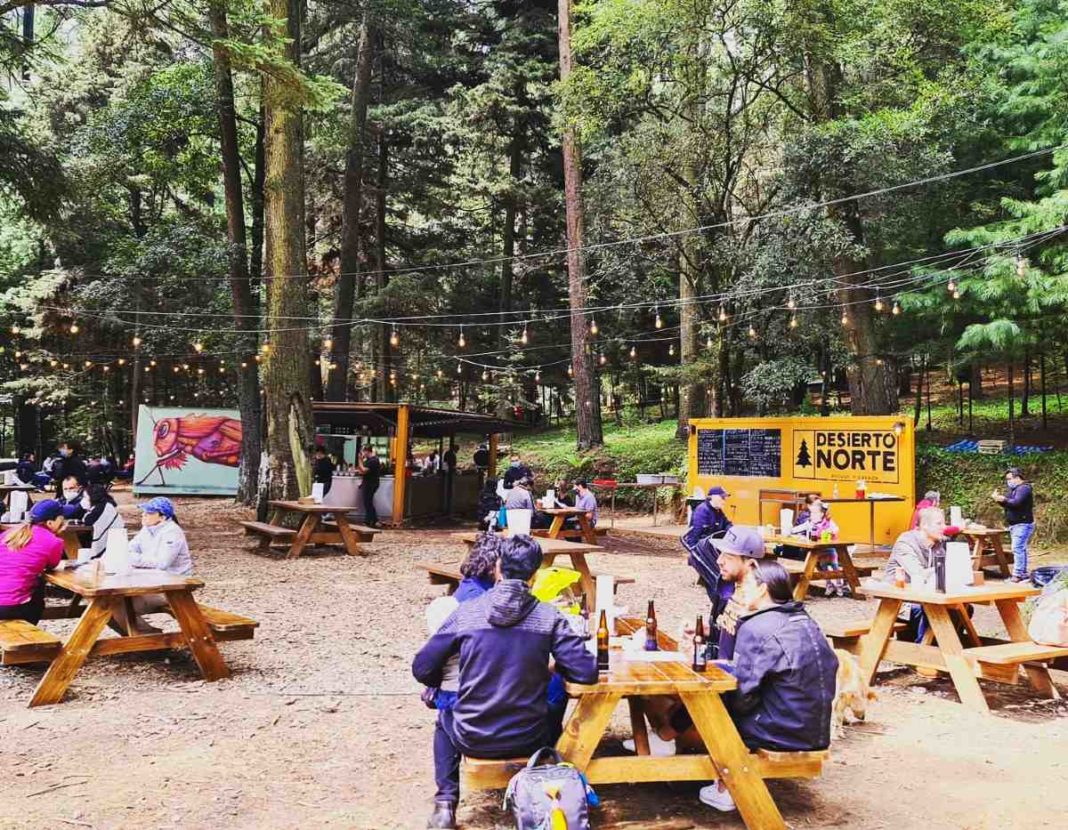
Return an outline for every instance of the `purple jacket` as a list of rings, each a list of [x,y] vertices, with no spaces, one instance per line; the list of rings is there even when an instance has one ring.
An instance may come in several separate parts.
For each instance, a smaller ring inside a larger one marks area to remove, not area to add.
[[[829,746],[832,703],[835,691],[838,661],[820,628],[799,603],[791,601],[755,613],[742,619],[738,627],[734,656],[738,689],[727,697],[729,709],[746,746],[785,751],[802,751],[823,749]]]
[[[549,658],[554,658],[557,672],[566,680],[589,685],[597,682],[596,660],[557,610],[532,596],[528,586],[520,580],[503,580],[483,596],[461,603],[413,659],[413,675],[422,685],[439,686],[443,669],[451,654],[460,654],[460,678],[457,700],[453,710],[456,743],[464,753],[477,757],[506,757],[519,751],[528,751],[546,744],[550,738],[546,692],[550,677]]]

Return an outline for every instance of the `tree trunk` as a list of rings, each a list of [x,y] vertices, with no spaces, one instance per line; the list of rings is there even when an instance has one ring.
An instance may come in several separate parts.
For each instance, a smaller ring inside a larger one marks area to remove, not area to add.
[[[523,137],[519,134],[518,130],[511,138],[509,152],[509,188],[505,198],[504,223],[502,231],[502,258],[500,292],[501,325],[499,329],[499,339],[502,349],[507,337],[508,325],[511,321],[511,317],[514,269],[515,239],[515,227],[518,201],[517,190],[522,172]]]
[[[926,373],[926,354],[921,357],[919,380],[916,386],[913,421],[916,428],[919,424],[922,411],[922,407],[924,384]]]
[[[1020,417],[1028,417],[1030,414],[1029,408],[1030,400],[1030,394],[1032,383],[1031,360],[1030,349],[1025,346],[1023,364],[1023,385],[1020,403]]]
[[[240,155],[230,58],[220,43],[229,38],[225,0],[211,0],[207,10],[215,42],[213,46],[214,74],[220,132],[220,142],[228,241],[228,272],[236,331],[241,333],[236,342],[241,354],[234,362],[238,377],[237,395],[242,427],[242,451],[239,472],[237,500],[245,504],[253,504],[258,484],[258,469],[262,450],[260,428],[260,400],[257,365],[253,358],[257,348],[258,308],[249,278]]]
[[[254,156],[254,171],[250,197],[252,214],[251,227],[250,278],[257,287],[263,275],[264,199],[265,161],[264,153],[266,116],[262,98],[262,83],[261,85],[261,104],[257,126]]]
[[[1014,363],[1010,360],[1008,364],[1008,411],[1009,433],[1009,444],[1010,448],[1014,447],[1015,423],[1015,400],[1014,377]]]
[[[311,465],[307,449],[313,438],[307,363],[308,344],[305,331],[293,328],[288,321],[309,315],[305,280],[293,276],[306,273],[304,234],[304,206],[302,110],[283,80],[272,74],[264,74],[265,120],[265,261],[267,285],[267,326],[271,343],[263,364],[267,422],[266,451],[261,465],[259,498],[261,510],[265,510],[267,499],[295,498],[311,492]],[[268,0],[268,14],[283,22],[284,56],[296,66],[300,64],[300,0]]]
[[[1047,398],[1046,375],[1046,357],[1044,351],[1040,353],[1040,390],[1041,408],[1042,428],[1047,429]]]
[[[977,362],[970,364],[970,377],[971,379],[969,384],[973,400],[978,400],[986,397],[982,385],[982,366]]]
[[[340,254],[340,272],[336,286],[332,331],[333,355],[337,368],[330,372],[326,393],[327,400],[344,401],[347,396],[352,327],[351,323],[359,266],[360,238],[360,215],[365,153],[365,135],[371,84],[374,39],[369,20],[369,12],[365,9],[360,25],[356,67],[352,90],[352,112],[345,167]]]
[[[26,81],[30,80],[30,62],[29,55],[34,42],[35,18],[35,4],[29,3],[23,7],[22,32],[22,48],[23,52],[22,73],[22,80]],[[4,27],[6,30],[6,23]]]
[[[386,251],[387,209],[388,162],[389,156],[387,139],[384,127],[379,129],[378,168],[376,183],[375,262],[377,292],[381,294],[386,290],[390,279],[386,271],[387,255]],[[389,374],[392,362],[392,348],[390,342],[390,327],[384,324],[379,327],[379,366],[377,381],[379,392],[379,400],[384,402],[396,400],[395,388],[389,384]]]
[[[698,291],[700,272],[700,237],[696,234],[685,234],[680,243],[679,266],[680,334],[680,366],[687,367],[697,362],[699,345],[698,338],[699,304],[695,301]],[[681,441],[689,441],[689,420],[703,415],[706,410],[706,387],[702,384],[694,382],[680,384],[677,417],[676,438]]]
[[[565,125],[562,142],[568,254],[567,258],[572,356],[578,448],[583,450],[602,445],[603,441],[599,394],[595,377],[595,370],[588,345],[588,330],[585,312],[587,288],[584,271],[584,222],[582,192],[581,149],[573,127]],[[570,74],[572,65],[570,13],[570,0],[558,0],[559,26],[560,80],[565,83]]]

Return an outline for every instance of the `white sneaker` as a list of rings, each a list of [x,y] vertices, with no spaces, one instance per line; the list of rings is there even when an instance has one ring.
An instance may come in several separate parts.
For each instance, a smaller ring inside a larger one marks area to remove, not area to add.
[[[650,755],[657,757],[667,757],[676,755],[676,745],[674,740],[666,741],[660,738],[654,731],[650,730],[648,734],[650,749]],[[634,739],[625,739],[623,742],[623,747],[630,752],[636,752],[636,747]]]
[[[727,789],[720,790],[717,783],[713,783],[700,789],[699,798],[700,802],[722,812],[727,812],[735,810],[736,806],[734,800]]]

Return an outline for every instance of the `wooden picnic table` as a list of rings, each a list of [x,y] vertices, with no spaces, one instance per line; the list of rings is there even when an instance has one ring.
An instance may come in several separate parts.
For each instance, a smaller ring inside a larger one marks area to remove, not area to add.
[[[838,540],[825,542],[810,540],[804,537],[771,535],[765,537],[765,546],[772,547],[779,544],[798,548],[806,551],[803,568],[797,575],[797,581],[794,588],[794,598],[798,601],[804,601],[811,582],[844,579],[850,585],[852,598],[862,600],[866,598],[859,579],[857,568],[854,564],[848,549],[852,542]],[[817,566],[821,560],[837,552],[839,566],[837,570],[818,570]]]
[[[0,503],[4,503],[5,507],[1,512],[5,512],[10,503],[8,496],[12,493],[19,492],[24,492],[28,494],[28,504],[32,507],[33,501],[32,495],[39,492],[37,487],[33,485],[21,484],[6,484],[0,483]]]
[[[636,482],[617,482],[610,484],[593,484],[594,489],[611,490],[611,500],[610,504],[611,514],[611,525],[614,529],[616,489],[625,488],[653,491],[653,527],[657,527],[658,515],[658,490],[662,488],[677,490],[683,485],[679,482],[671,483],[662,483],[640,484]]]
[[[346,508],[319,503],[285,500],[272,500],[269,505],[273,508],[270,523],[245,521],[240,523],[247,532],[260,536],[260,548],[267,549],[273,540],[290,541],[287,558],[297,558],[308,545],[340,546],[348,555],[366,555],[360,543],[373,542],[378,529],[349,523],[345,513]],[[282,517],[285,512],[295,512],[303,516],[300,527],[295,531],[280,524]],[[323,517],[332,513],[333,523],[326,523]]]
[[[588,511],[573,507],[559,507],[555,508],[539,508],[538,512],[554,517],[549,529],[543,533],[546,538],[559,539],[565,530],[565,521],[569,518],[573,518],[577,521],[583,542],[590,545],[597,545],[596,531],[587,516]],[[535,535],[542,536],[543,532],[536,532]]]
[[[45,576],[48,582],[86,599],[88,603],[78,622],[40,681],[31,700],[30,706],[48,705],[60,702],[78,670],[90,653],[101,655],[164,650],[185,647],[190,650],[205,680],[212,681],[230,676],[229,671],[217,647],[211,627],[193,597],[193,591],[204,586],[201,580],[154,570],[137,569],[130,575],[97,575],[90,565],[76,570],[46,572]],[[175,633],[137,634],[132,628],[121,637],[100,639],[100,635],[119,603],[127,603],[127,620],[133,620],[130,601],[133,597],[163,593],[181,630]]]
[[[568,555],[573,569],[579,572],[582,578],[582,590],[587,596],[591,608],[595,607],[596,589],[594,580],[585,557],[587,553],[603,550],[601,546],[595,544],[572,542],[550,537],[542,537],[537,540],[543,552],[543,567],[550,567],[558,555]],[[476,532],[452,533],[453,538],[459,539],[469,546],[473,546],[478,536]],[[508,533],[500,533],[499,535],[506,538]]]
[[[674,661],[652,662],[629,660],[626,651],[614,648],[610,653],[610,669],[593,685],[565,684],[566,692],[578,701],[556,746],[563,758],[582,770],[591,784],[722,780],[731,794],[748,829],[771,830],[786,826],[765,782],[766,777],[818,776],[824,753],[772,753],[752,752],[745,746],[721,696],[737,688],[736,678],[712,664],[703,673],[693,672],[685,655]],[[687,709],[704,743],[705,753],[664,757],[651,755],[642,699],[661,696],[678,697]],[[593,758],[594,753],[603,739],[616,706],[626,698],[637,752],[635,756]],[[793,756],[793,767],[776,772],[775,756]],[[642,622],[619,620],[616,633],[627,634]]]
[[[996,566],[1004,577],[1010,577],[1010,569],[1009,560],[1003,545],[1003,537],[1010,532],[1005,528],[973,528],[962,528],[959,536],[970,544],[974,570],[979,570],[987,566]]]
[[[1041,592],[1027,583],[990,583],[949,593],[940,593],[930,588],[897,587],[872,580],[866,584],[867,593],[881,601],[868,634],[861,638],[860,655],[861,672],[869,683],[873,682],[880,662],[885,661],[948,672],[963,704],[984,713],[990,711],[977,677],[1014,684],[1023,664],[1032,688],[1049,697],[1059,697],[1046,666],[1037,663],[1068,654],[1068,650],[1039,646],[1031,641],[1019,612],[1019,603]],[[922,606],[930,627],[923,643],[899,641],[891,637],[902,603],[915,603]],[[979,637],[967,611],[967,604],[995,604],[1009,634],[1010,642]],[[966,631],[967,647],[961,640],[958,625]]]

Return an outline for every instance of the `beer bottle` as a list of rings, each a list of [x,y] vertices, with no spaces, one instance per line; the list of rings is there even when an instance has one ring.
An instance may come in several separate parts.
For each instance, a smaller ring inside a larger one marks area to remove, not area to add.
[[[581,635],[584,640],[588,640],[591,636],[590,625],[590,615],[587,600],[587,595],[583,593],[580,599],[580,616],[582,620],[581,627]]]
[[[694,652],[692,668],[694,672],[704,672],[707,667],[707,659],[706,644],[703,620],[703,615],[698,615],[695,629],[694,640]]]
[[[607,622],[606,611],[602,610],[600,616],[599,625],[597,631],[597,666],[598,672],[607,672],[609,669],[609,639],[610,637]]]
[[[657,630],[657,623],[654,605],[654,601],[650,600],[648,603],[647,615],[645,623],[646,637],[644,648],[647,651],[658,651]]]

